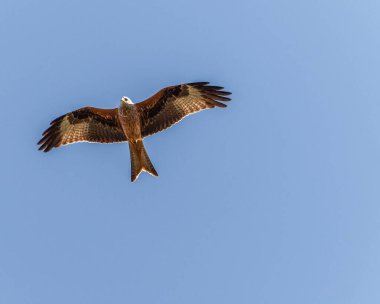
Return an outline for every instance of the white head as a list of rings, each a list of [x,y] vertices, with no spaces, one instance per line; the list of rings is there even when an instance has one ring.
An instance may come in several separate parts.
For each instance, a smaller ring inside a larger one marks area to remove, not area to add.
[[[121,103],[129,104],[133,104],[132,100],[129,98],[125,96],[124,95],[121,99]]]

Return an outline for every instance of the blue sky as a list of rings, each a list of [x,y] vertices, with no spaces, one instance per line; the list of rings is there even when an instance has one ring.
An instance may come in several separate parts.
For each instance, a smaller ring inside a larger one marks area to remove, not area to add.
[[[292,303],[380,303],[380,255],[380,123],[379,1],[263,1],[97,1],[17,1],[3,0],[0,5],[0,97],[3,115],[0,121],[2,136],[0,187],[0,303],[14,304],[107,303]],[[130,165],[128,144],[102,145],[78,144],[56,149],[46,154],[37,151],[36,143],[51,120],[62,114],[87,105],[106,108],[116,107],[124,94],[137,103],[165,86],[193,81],[210,81],[233,92],[233,100],[226,109],[216,109],[193,115],[167,131],[148,138],[144,142],[160,178],[143,173],[135,184],[130,183]]]

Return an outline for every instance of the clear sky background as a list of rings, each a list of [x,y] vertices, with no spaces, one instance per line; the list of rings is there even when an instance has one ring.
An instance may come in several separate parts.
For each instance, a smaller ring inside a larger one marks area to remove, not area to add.
[[[306,1],[302,0],[172,1],[25,1],[2,0],[0,4],[0,99],[1,103],[0,242],[0,304],[148,303],[153,304],[236,303],[347,304],[380,303],[380,42],[379,1]],[[106,108],[116,107],[124,94],[137,103],[167,85],[208,80],[233,92],[233,100],[226,109],[209,110],[187,118],[175,127],[146,139],[145,146],[160,176],[155,178],[143,173],[135,184],[131,184],[129,150],[126,144],[105,145],[79,144],[56,149],[46,154],[37,151],[36,143],[51,120],[62,114],[87,105]]]

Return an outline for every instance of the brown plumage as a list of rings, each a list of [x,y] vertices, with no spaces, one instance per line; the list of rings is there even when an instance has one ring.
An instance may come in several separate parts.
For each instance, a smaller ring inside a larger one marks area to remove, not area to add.
[[[209,86],[207,81],[173,86],[162,89],[154,95],[142,102],[133,104],[129,98],[123,96],[119,108],[109,109],[101,109],[90,107],[82,108],[59,117],[51,122],[51,126],[42,134],[43,138],[38,142],[39,150],[46,152],[64,145],[77,142],[111,143],[116,142],[129,142],[131,157],[131,180],[134,181],[143,170],[157,176],[157,172],[154,168],[143,145],[143,138],[166,129],[189,115],[204,109],[227,106],[220,101],[226,102],[232,100],[227,97],[231,92],[223,91],[223,87]]]

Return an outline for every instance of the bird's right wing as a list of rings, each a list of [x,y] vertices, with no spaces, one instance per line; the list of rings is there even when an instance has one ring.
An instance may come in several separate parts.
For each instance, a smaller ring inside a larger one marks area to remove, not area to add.
[[[122,142],[127,141],[127,139],[118,120],[118,109],[101,109],[90,107],[85,107],[69,113],[68,113],[57,118],[51,122],[51,126],[42,134],[43,138],[37,143],[40,145],[39,150],[47,152],[54,148],[64,145],[77,142],[88,142],[103,143]]]
[[[145,137],[165,129],[182,120],[184,117],[202,110],[217,107],[226,107],[226,104],[219,101],[226,102],[232,100],[226,96],[232,93],[223,91],[224,87],[214,86],[209,86],[207,82],[196,82],[168,87],[161,90],[146,100],[136,104],[140,113],[141,121],[141,128],[142,136]]]

